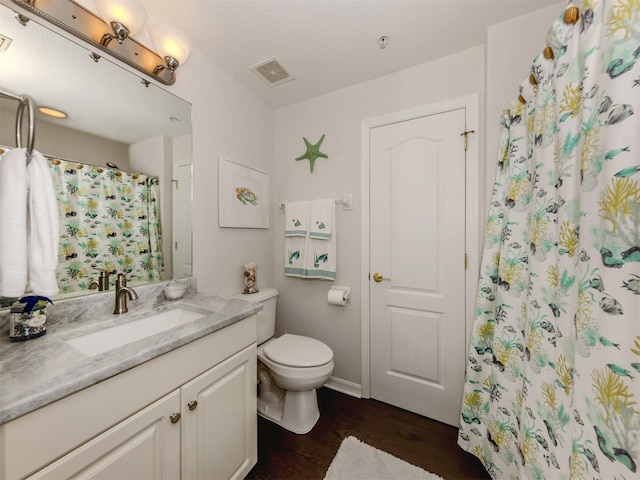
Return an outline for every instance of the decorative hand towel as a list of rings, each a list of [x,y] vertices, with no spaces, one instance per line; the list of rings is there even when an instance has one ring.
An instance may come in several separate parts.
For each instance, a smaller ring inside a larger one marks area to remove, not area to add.
[[[15,148],[4,154],[0,163],[0,296],[9,297],[19,297],[24,294],[27,281],[27,179],[26,148]]]
[[[306,237],[307,233],[307,222],[309,214],[309,202],[305,201],[298,202],[288,202],[285,206],[285,237]]]
[[[56,269],[58,261],[59,221],[57,203],[51,171],[46,160],[40,152],[33,151],[31,160],[27,168],[29,179],[28,207],[29,211],[28,240],[28,267],[29,285],[34,294],[40,296],[50,296],[58,293],[58,286],[56,280]]]
[[[333,220],[335,213],[335,199],[320,199],[311,202],[310,211],[309,234],[310,238],[315,239],[320,239],[329,240],[331,237]]]
[[[321,240],[308,236],[305,254],[305,278],[334,281],[336,274],[336,240],[335,215],[333,215],[330,226],[331,232],[330,238]]]
[[[285,238],[285,276],[304,278],[306,276],[304,267],[305,263],[305,252],[307,241],[308,241],[306,237],[290,236]]]

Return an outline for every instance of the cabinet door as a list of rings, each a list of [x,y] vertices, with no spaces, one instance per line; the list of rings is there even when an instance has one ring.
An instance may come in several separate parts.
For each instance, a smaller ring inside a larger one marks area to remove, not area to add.
[[[253,344],[183,386],[181,390],[182,410],[182,473],[184,479],[206,479],[217,480],[235,478],[243,478],[257,462],[256,370],[256,348]]]
[[[171,415],[180,411],[180,391],[176,390],[168,395],[128,418],[29,477],[31,479],[127,479],[180,479],[180,422],[173,424],[170,419]]]

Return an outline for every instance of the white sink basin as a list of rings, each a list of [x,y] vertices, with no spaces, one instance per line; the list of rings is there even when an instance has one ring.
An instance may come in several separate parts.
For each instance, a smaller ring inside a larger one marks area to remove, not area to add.
[[[171,310],[165,311],[120,325],[68,340],[65,342],[88,356],[93,356],[147,337],[193,321],[206,315],[202,313],[182,308],[178,308]]]

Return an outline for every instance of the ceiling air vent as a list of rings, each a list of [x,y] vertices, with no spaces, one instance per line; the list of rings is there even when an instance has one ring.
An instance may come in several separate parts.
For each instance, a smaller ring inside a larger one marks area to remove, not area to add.
[[[276,57],[272,57],[251,67],[250,69],[267,84],[272,87],[285,83],[294,79],[295,77],[289,73]]]

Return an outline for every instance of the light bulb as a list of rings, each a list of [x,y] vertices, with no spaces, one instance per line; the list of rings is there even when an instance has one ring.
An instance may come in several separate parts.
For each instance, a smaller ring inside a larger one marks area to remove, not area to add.
[[[134,35],[141,31],[147,20],[147,12],[142,4],[135,0],[93,0],[96,6],[102,19],[109,24],[115,22],[124,25],[128,30],[130,35]]]
[[[150,37],[159,56],[163,57],[170,57],[178,61],[180,65],[185,64],[191,52],[191,43],[189,39],[184,33],[172,26],[163,24],[149,24],[147,28]]]

